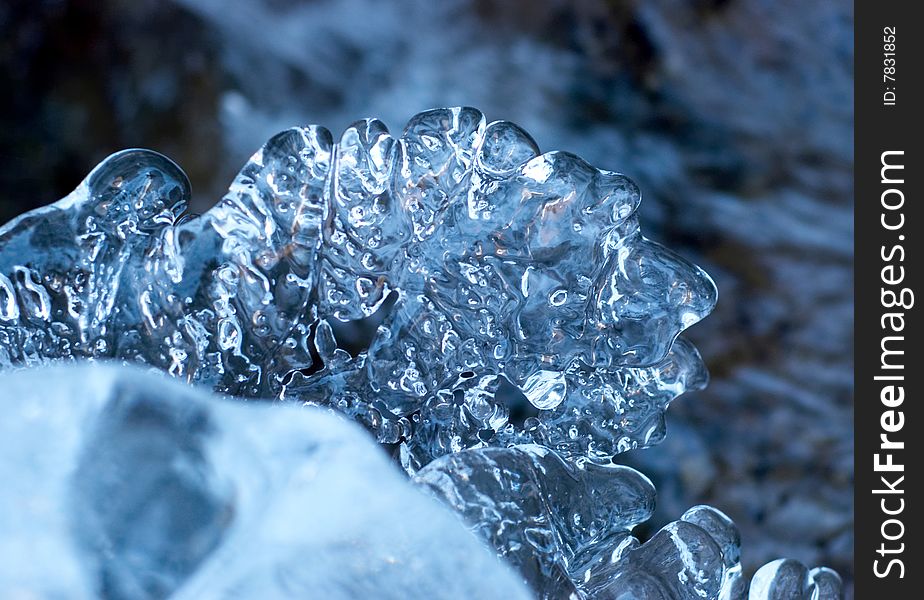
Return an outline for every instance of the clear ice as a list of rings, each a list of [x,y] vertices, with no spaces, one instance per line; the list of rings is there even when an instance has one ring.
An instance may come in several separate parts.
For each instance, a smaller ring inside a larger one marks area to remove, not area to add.
[[[564,151],[541,154],[529,136],[511,122],[490,123],[474,108],[427,111],[413,118],[399,139],[374,120],[356,122],[335,145],[328,131],[319,127],[295,128],[275,136],[247,163],[220,204],[196,219],[183,215],[191,191],[183,172],[168,159],[146,150],[128,150],[106,159],[67,199],[14,220],[0,230],[0,363],[27,365],[58,358],[93,357],[145,363],[222,392],[243,397],[275,397],[333,405],[363,422],[384,442],[403,442],[415,468],[447,452],[494,443],[536,442],[568,455],[606,459],[623,450],[657,441],[663,434],[663,408],[677,395],[706,381],[701,359],[688,343],[672,344],[680,331],[707,315],[716,300],[715,286],[704,272],[641,235],[635,213],[641,195],[627,177],[593,168]],[[373,315],[391,293],[397,299],[366,351],[354,358],[338,346],[330,321],[352,321]],[[509,421],[509,407],[494,394],[505,381],[519,390],[538,413],[518,427]],[[324,362],[312,373],[313,352]]]
[[[584,461],[569,462],[547,448],[530,444],[507,448],[490,447],[463,451],[434,460],[415,475],[413,480],[459,512],[477,534],[492,544],[501,556],[518,569],[538,598],[550,600],[561,598],[668,600],[837,600],[842,597],[841,581],[835,572],[821,567],[811,571],[795,560],[778,560],[758,570],[750,587],[742,576],[740,560],[740,536],[733,522],[719,510],[708,506],[695,506],[641,544],[632,534],[633,527],[649,519],[655,506],[655,488],[643,474],[625,466]]]
[[[651,515],[655,492],[645,476],[611,462],[616,454],[656,443],[664,436],[664,410],[677,395],[705,386],[708,374],[695,347],[677,335],[712,311],[717,291],[707,273],[641,234],[636,213],[641,197],[637,186],[624,175],[595,168],[568,152],[541,153],[529,134],[510,122],[491,122],[473,108],[448,108],[418,113],[397,138],[374,118],[355,122],[336,143],[326,128],[293,128],[274,137],[248,161],[220,203],[200,217],[185,214],[190,186],[180,167],[152,150],[126,150],[104,160],[70,196],[0,227],[0,368],[33,367],[53,360],[104,359],[149,366],[226,395],[329,407],[350,416],[395,450],[399,462],[418,483],[450,504],[545,598],[744,598],[748,587],[741,574],[737,534],[729,519],[713,508],[697,507],[641,545],[630,530]],[[760,570],[750,588],[751,599],[792,598],[839,598],[837,576],[790,562]],[[352,355],[337,338],[344,326],[358,330],[379,322],[366,348]]]

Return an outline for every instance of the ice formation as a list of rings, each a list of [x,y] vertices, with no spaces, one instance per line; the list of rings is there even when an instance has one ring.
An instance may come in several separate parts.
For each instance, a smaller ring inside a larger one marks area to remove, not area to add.
[[[716,287],[702,270],[641,235],[636,213],[641,194],[626,176],[597,169],[565,151],[541,154],[530,136],[511,122],[488,122],[475,108],[429,110],[414,117],[397,139],[377,120],[358,121],[335,143],[326,128],[312,126],[288,130],[272,138],[244,167],[221,202],[199,218],[183,215],[190,193],[186,176],[171,160],[148,150],[126,150],[103,161],[71,195],[52,205],[26,214],[0,228],[0,367],[36,366],[55,359],[110,359],[153,367],[224,394],[332,407],[362,423],[382,443],[397,445],[401,464],[419,483],[454,506],[543,597],[742,598],[747,586],[741,581],[736,531],[725,515],[706,507],[697,507],[641,545],[629,532],[652,512],[654,490],[641,473],[611,464],[616,453],[658,442],[664,434],[663,414],[669,402],[684,391],[705,386],[707,374],[695,347],[676,336],[710,312],[716,300]],[[826,600],[840,593],[826,570],[815,576],[788,563],[757,574],[750,598],[768,600],[797,578],[807,599]],[[367,348],[354,356],[338,343],[335,326],[368,318],[382,320]]]
[[[836,600],[842,597],[842,582],[835,572],[824,568],[808,569],[798,561],[782,559],[764,566],[756,573],[750,587],[741,574],[739,534],[733,522],[716,508],[696,505],[642,544],[632,534],[633,527],[649,519],[655,503],[655,488],[645,476],[627,466],[597,464],[587,461],[569,462],[547,448],[530,444],[507,448],[486,448],[467,450],[435,460],[415,474],[415,481],[458,511],[480,537],[490,542],[506,560],[516,567],[539,598],[551,600],[561,598],[665,600]]]
[[[50,358],[107,357],[148,364],[237,397],[275,397],[331,404],[361,420],[384,442],[404,442],[414,468],[444,453],[488,443],[537,442],[569,455],[607,459],[619,451],[656,441],[663,433],[662,412],[672,397],[704,382],[705,372],[697,352],[685,342],[671,346],[678,333],[707,314],[715,302],[715,286],[701,270],[641,236],[635,214],[640,198],[636,185],[622,175],[595,169],[563,151],[541,154],[529,136],[510,122],[487,123],[478,110],[460,108],[429,111],[414,117],[400,138],[393,138],[378,120],[358,121],[335,144],[323,127],[295,128],[275,136],[245,166],[220,204],[197,219],[182,217],[190,190],[183,172],[167,159],[149,151],[131,150],[109,157],[66,199],[18,218],[0,231],[0,362],[30,365]],[[367,351],[354,358],[338,347],[329,320],[351,321],[374,314],[391,292],[398,299]],[[539,414],[521,427],[511,425],[506,404],[495,399],[495,390],[506,381],[519,389]],[[311,338],[324,369],[304,376],[312,366]]]

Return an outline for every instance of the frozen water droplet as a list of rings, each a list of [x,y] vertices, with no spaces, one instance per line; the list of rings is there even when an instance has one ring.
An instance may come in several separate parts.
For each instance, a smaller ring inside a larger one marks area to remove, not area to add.
[[[488,125],[484,133],[484,141],[478,154],[478,165],[487,173],[494,176],[506,176],[512,174],[522,165],[539,154],[539,149],[536,143],[528,134],[515,124],[504,121],[495,121]]]
[[[523,383],[522,390],[532,405],[541,410],[552,410],[561,403],[567,395],[567,385],[564,374],[560,372],[539,370],[528,377]]]
[[[791,559],[780,559],[762,566],[754,575],[750,584],[749,600],[810,600],[812,591],[809,569],[799,562]]]

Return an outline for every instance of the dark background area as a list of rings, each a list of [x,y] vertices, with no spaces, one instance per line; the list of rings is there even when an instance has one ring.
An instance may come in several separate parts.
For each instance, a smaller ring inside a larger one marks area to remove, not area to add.
[[[218,200],[237,169],[270,135],[289,126],[320,122],[336,133],[358,117],[378,116],[397,133],[412,114],[431,107],[464,104],[479,107],[490,120],[508,118],[526,127],[544,150],[569,149],[599,167],[624,172],[641,185],[643,231],[703,266],[717,281],[721,298],[714,314],[686,334],[699,346],[714,376],[707,391],[682,397],[668,411],[668,439],[659,447],[627,454],[625,459],[653,478],[660,492],[656,527],[697,503],[711,503],[732,516],[742,529],[746,570],[782,555],[834,567],[850,580],[852,553],[852,320],[853,18],[851,1],[735,0],[566,1],[562,0],[339,1],[221,0],[35,0],[0,4],[0,212],[0,222],[66,195],[106,155],[126,147],[151,147],[175,159],[192,179],[197,212]]]

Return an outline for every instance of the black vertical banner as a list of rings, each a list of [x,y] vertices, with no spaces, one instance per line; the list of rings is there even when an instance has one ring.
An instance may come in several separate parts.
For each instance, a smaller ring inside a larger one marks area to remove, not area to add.
[[[924,451],[924,415],[920,409],[924,364],[920,359],[921,332],[918,302],[924,302],[921,284],[923,267],[921,247],[924,224],[918,205],[924,201],[922,159],[922,112],[924,105],[920,82],[924,69],[924,22],[915,15],[920,3],[898,0],[859,1],[855,5],[855,468],[855,597],[861,599],[924,599],[918,580],[924,566],[918,559],[924,538],[920,527],[924,478],[920,465]]]

